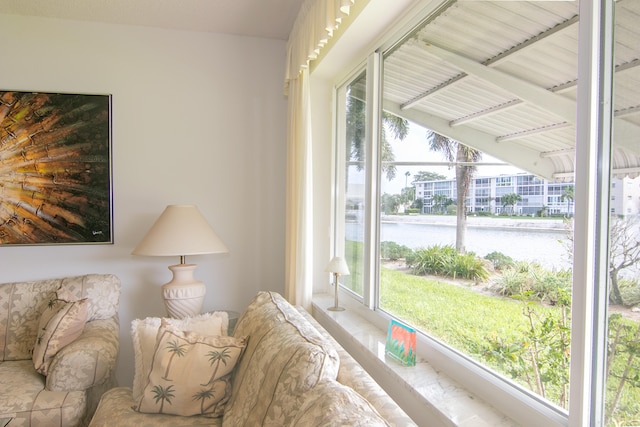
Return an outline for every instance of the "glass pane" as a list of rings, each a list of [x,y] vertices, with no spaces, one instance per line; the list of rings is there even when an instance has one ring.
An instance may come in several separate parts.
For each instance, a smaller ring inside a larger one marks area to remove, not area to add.
[[[640,312],[632,307],[640,307],[640,178],[633,178],[633,174],[619,171],[615,162],[610,187],[609,274],[608,341],[607,382],[605,414],[607,426],[640,425]],[[616,50],[614,60],[617,72],[614,77],[614,133],[617,124],[628,120],[639,126],[639,115],[634,112],[640,104],[640,88],[637,83],[637,73],[623,71],[637,60],[637,54],[627,48],[632,45],[639,46],[640,36],[630,29],[640,27],[640,9],[637,3],[616,2]],[[640,133],[637,126],[632,126],[633,133],[627,142],[613,141],[614,155],[635,146],[637,155],[640,150]]]
[[[363,248],[365,232],[365,211],[366,207],[365,192],[365,174],[367,166],[366,160],[367,152],[365,111],[366,107],[366,73],[362,74],[344,88],[345,92],[344,119],[345,144],[342,146],[345,151],[345,173],[344,186],[345,190],[344,211],[344,255],[350,270],[350,275],[341,277],[341,284],[358,295],[363,296],[363,286],[364,256]]]
[[[408,122],[412,130],[405,141],[393,140],[390,147],[413,146],[413,158],[432,158],[427,165],[397,165],[393,180],[383,176],[381,185],[380,246],[380,296],[379,307],[487,367],[563,407],[568,404],[569,349],[570,339],[571,237],[567,230],[567,219],[572,216],[573,205],[569,199],[573,183],[555,183],[543,180],[510,165],[476,167],[465,198],[467,212],[464,251],[456,250],[458,230],[457,205],[458,193],[455,166],[433,166],[443,155],[429,149],[426,129]],[[498,163],[482,153],[480,161]]]
[[[528,389],[557,407],[568,409],[572,276],[572,252],[573,183],[570,175],[542,178],[540,170],[524,170],[513,165],[532,165],[521,158],[532,155],[528,148],[544,146],[556,156],[572,151],[576,130],[545,103],[533,106],[521,101],[511,87],[501,87],[502,80],[490,72],[494,67],[544,89],[575,81],[577,74],[577,27],[571,26],[562,42],[567,52],[562,58],[554,57],[531,39],[551,37],[550,27],[571,21],[578,12],[577,2],[523,2],[457,2],[452,7],[446,5],[421,28],[415,29],[407,39],[386,52],[383,64],[383,92],[385,109],[381,142],[379,307],[509,381]],[[508,15],[517,22],[533,15],[536,24],[519,35],[502,30],[509,26],[494,24]],[[495,158],[472,147],[486,144],[514,164]],[[520,54],[536,65],[536,73],[523,72]],[[487,24],[470,24],[469,32],[460,32],[460,19],[471,19]],[[561,95],[575,100],[575,86],[567,85]],[[469,58],[487,67],[480,70],[466,65]],[[467,145],[432,130],[459,135]],[[513,47],[527,41],[533,45],[519,49]]]

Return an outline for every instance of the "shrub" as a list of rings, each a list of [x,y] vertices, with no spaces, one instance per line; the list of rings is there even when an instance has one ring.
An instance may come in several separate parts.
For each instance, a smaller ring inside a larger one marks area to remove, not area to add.
[[[434,275],[457,278],[470,279],[478,281],[482,281],[487,279],[489,274],[485,265],[481,259],[471,253],[460,255],[452,245],[435,245],[424,249],[416,250],[411,258],[411,264],[407,259],[407,264],[413,268],[413,273],[417,275]]]
[[[622,298],[623,304],[627,306],[634,306],[640,304],[640,283],[635,279],[631,279],[623,278],[618,280],[618,284]]]
[[[404,245],[400,245],[395,242],[391,241],[383,241],[380,245],[380,257],[384,259],[397,260],[401,258],[405,258],[408,254],[412,252],[410,248]]]
[[[501,275],[494,280],[493,285],[493,290],[499,294],[519,299],[528,299],[546,302],[556,305],[566,306],[570,304],[571,296],[572,275],[570,270],[547,270],[537,263],[517,262],[515,265],[503,271]]]
[[[515,261],[510,257],[500,252],[495,251],[486,255],[484,258],[489,261],[493,264],[494,269],[500,271],[513,266]]]

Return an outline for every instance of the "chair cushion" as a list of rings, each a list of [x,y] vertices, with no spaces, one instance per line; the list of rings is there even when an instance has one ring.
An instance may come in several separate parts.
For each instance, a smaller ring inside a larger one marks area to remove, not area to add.
[[[132,390],[128,387],[117,387],[109,390],[103,394],[98,407],[89,425],[91,427],[181,427],[204,426],[220,426],[222,422],[222,418],[211,418],[200,416],[195,416],[185,417],[173,415],[159,414],[149,414],[137,412],[133,409],[134,403],[132,396]]]
[[[140,399],[135,408],[138,412],[172,414],[185,416],[200,415],[219,418],[224,412],[224,405],[228,401],[231,390],[229,378],[246,345],[246,339],[223,336],[206,336],[191,332],[184,332],[163,320],[159,330],[150,370]]]
[[[82,391],[49,391],[45,389],[45,378],[34,370],[31,360],[0,362],[0,413],[0,419],[12,418],[10,426],[16,425],[53,427],[66,426],[72,427],[81,425],[86,409],[86,394]]]
[[[233,390],[223,418],[223,426],[276,426],[289,425],[304,400],[304,395],[318,383],[336,378],[339,365],[338,355],[333,347],[279,294],[268,292],[259,292],[237,322],[234,336],[248,336],[247,347],[232,379]]]
[[[352,389],[335,381],[327,381],[318,385],[306,394],[305,399],[290,427],[328,427],[339,426],[362,427],[388,427],[389,425],[368,401]]]

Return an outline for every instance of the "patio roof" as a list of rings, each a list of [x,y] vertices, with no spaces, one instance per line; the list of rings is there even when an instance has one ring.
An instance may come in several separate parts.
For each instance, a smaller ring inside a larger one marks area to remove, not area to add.
[[[578,37],[578,1],[508,1],[496,2],[453,0],[446,3],[431,15],[426,22],[401,44],[388,51],[384,62],[384,109],[546,179],[572,182],[575,168]],[[615,53],[614,149],[612,163],[614,176],[640,176],[640,0],[618,0],[616,4]]]

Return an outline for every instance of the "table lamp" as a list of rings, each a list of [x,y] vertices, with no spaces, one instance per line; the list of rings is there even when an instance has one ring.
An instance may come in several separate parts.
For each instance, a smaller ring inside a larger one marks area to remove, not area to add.
[[[227,253],[228,249],[220,239],[195,205],[168,205],[132,253],[136,255],[157,256],[179,256],[179,264],[167,267],[173,272],[173,279],[162,286],[162,293],[165,306],[169,316],[176,318],[182,318],[199,314],[203,303],[206,290],[205,284],[195,279],[194,272],[197,264],[185,264],[186,255],[196,255],[220,253]]]
[[[346,261],[342,257],[336,256],[331,259],[331,260],[327,267],[324,271],[333,273],[334,277],[335,293],[335,299],[334,306],[327,309],[333,311],[344,311],[345,309],[339,306],[338,301],[338,294],[339,284],[338,279],[340,275],[349,275],[350,273]]]

